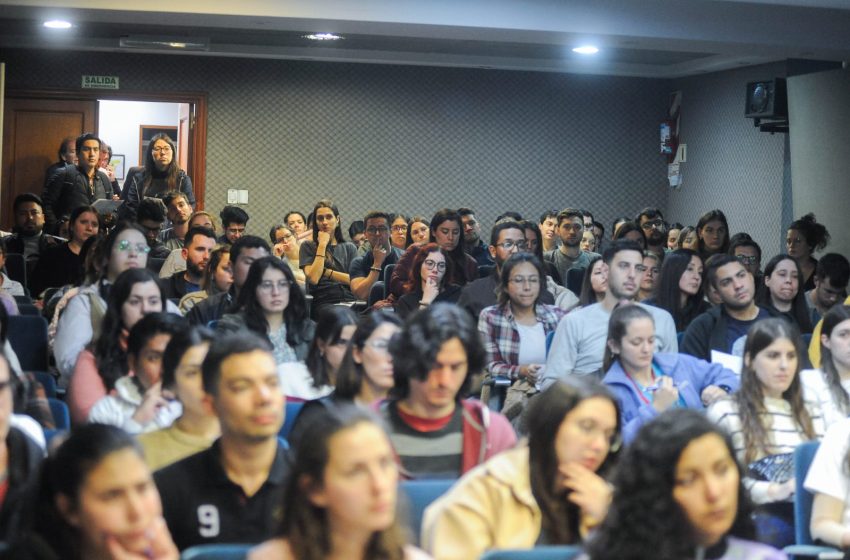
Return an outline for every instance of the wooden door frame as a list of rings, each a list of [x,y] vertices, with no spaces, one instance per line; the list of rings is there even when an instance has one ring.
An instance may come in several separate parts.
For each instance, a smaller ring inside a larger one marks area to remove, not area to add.
[[[207,103],[207,93],[194,91],[147,92],[127,90],[80,90],[24,88],[25,89],[7,89],[5,98],[28,99],[53,99],[93,101],[102,100],[159,102],[176,103],[187,103],[194,107],[193,132],[188,161],[186,172],[191,176],[196,202],[196,210],[202,210],[204,206],[206,169]],[[95,104],[95,118],[97,123],[99,119],[99,107]]]

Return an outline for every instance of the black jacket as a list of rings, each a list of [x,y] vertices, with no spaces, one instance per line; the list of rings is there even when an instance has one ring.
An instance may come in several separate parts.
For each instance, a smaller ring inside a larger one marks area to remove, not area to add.
[[[8,432],[7,441],[9,455],[8,474],[9,486],[6,496],[0,509],[0,541],[8,541],[13,537],[17,536],[26,515],[30,513],[27,509],[34,504],[38,475],[43,457],[43,452],[37,444],[17,428],[12,427]]]
[[[88,206],[100,199],[110,199],[113,195],[112,186],[106,174],[99,170],[95,172],[93,187],[89,187],[88,179],[76,166],[67,165],[61,170],[57,171],[49,181],[42,195],[43,209],[45,216],[45,231],[55,233],[58,221],[68,218],[73,210],[81,206]]]
[[[717,350],[728,354],[727,341],[727,320],[728,316],[723,305],[717,305],[694,319],[687,328],[679,346],[679,351],[707,361],[711,361],[711,350]],[[765,310],[773,316],[770,310],[765,308],[759,308]]]
[[[160,179],[154,179],[147,192],[144,192],[144,167],[134,167],[129,170],[123,186],[122,198],[125,202],[119,209],[119,219],[134,220],[141,200],[145,197],[161,198],[167,190],[163,185],[164,181]],[[181,169],[177,179],[177,190],[186,194],[189,204],[194,208],[196,203],[191,178]]]

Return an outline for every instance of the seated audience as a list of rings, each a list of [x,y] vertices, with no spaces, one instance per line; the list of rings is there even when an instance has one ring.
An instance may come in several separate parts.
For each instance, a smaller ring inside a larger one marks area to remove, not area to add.
[[[286,485],[282,502],[284,509],[283,517],[275,531],[276,537],[251,550],[248,560],[290,560],[314,558],[381,558],[405,560],[423,560],[429,557],[416,548],[406,545],[404,535],[396,519],[399,472],[393,458],[393,449],[382,427],[370,414],[353,407],[325,412],[306,428],[305,435],[310,444],[298,448],[293,461],[292,472]]]
[[[558,213],[557,219],[557,233],[561,242],[560,246],[544,252],[544,258],[553,264],[562,283],[566,285],[568,271],[573,268],[586,268],[590,260],[596,253],[585,252],[581,250],[580,245],[584,229],[583,215],[579,209],[567,208]]]
[[[186,266],[186,261],[182,253],[182,247],[170,251],[162,265],[159,272],[160,278],[170,278],[174,273],[185,270]],[[216,236],[220,233],[215,217],[210,213],[203,211],[196,211],[190,217],[187,224],[187,231],[195,227],[200,227],[212,230]]]
[[[145,459],[151,470],[155,471],[193,454],[207,449],[220,435],[220,425],[217,417],[205,403],[201,371],[201,366],[213,339],[212,332],[203,327],[190,327],[174,334],[165,349],[162,359],[161,391],[173,394],[182,407],[181,415],[168,427],[139,435],[138,440],[144,451]]]
[[[348,229],[349,239],[358,249],[358,255],[365,241],[365,223],[361,220],[355,220],[350,224]]]
[[[699,237],[696,230],[693,226],[686,226],[681,230],[677,244],[677,248],[691,250],[697,252],[699,251]]]
[[[846,257],[837,253],[828,253],[819,259],[814,276],[814,287],[805,293],[812,324],[816,325],[827,312],[831,308],[843,300],[846,295],[848,283],[850,279],[850,263]]]
[[[703,264],[701,259],[695,251],[684,249],[677,249],[667,254],[664,260],[654,297],[644,300],[644,303],[664,309],[670,313],[674,320],[677,332],[683,332],[694,318],[708,310],[711,306],[702,298],[703,272]]]
[[[97,212],[92,206],[81,206],[71,212],[69,222],[69,238],[67,242],[47,249],[43,254],[44,259],[40,259],[28,281],[30,292],[35,298],[39,298],[47,288],[69,285],[77,285],[82,281],[83,273],[83,258],[81,254],[82,247],[86,240],[99,233],[99,217]]]
[[[848,503],[850,496],[850,472],[847,467],[850,460],[850,419],[845,417],[831,426],[827,431],[810,466],[804,482],[806,490],[814,494],[814,499],[811,512],[810,529],[812,538],[826,544],[846,551],[850,546],[850,509]]]
[[[515,445],[516,437],[508,421],[500,414],[491,412],[478,400],[463,400],[471,383],[470,376],[483,370],[486,356],[474,324],[467,313],[450,304],[436,304],[411,316],[400,333],[390,343],[394,374],[393,399],[384,402],[380,407],[405,478],[456,478],[488,458]]]
[[[810,319],[810,314],[800,282],[802,272],[797,262],[787,255],[778,255],[769,261],[765,268],[764,275],[764,284],[766,289],[761,291],[757,300],[758,304],[769,311],[772,315],[782,317],[794,323],[802,333],[807,334],[812,333],[812,325]]]
[[[619,225],[611,241],[624,240],[628,240],[637,243],[640,247],[643,253],[646,249],[646,236],[643,230],[639,225],[632,221],[626,221]]]
[[[670,410],[642,428],[633,444],[625,450],[619,464],[626,466],[617,471],[613,479],[614,495],[607,516],[586,547],[588,558],[592,560],[678,560],[688,558],[727,560],[784,560],[786,555],[764,544],[755,542],[750,501],[742,483],[746,475],[736,461],[735,451],[728,435],[695,411]]]
[[[667,243],[667,232],[663,214],[658,208],[648,207],[640,211],[635,219],[635,223],[642,229],[646,239],[646,251],[650,252],[656,255],[658,260],[657,265],[659,268],[663,259]]]
[[[164,281],[164,293],[166,298],[178,301],[187,294],[201,290],[201,284],[210,256],[216,245],[215,233],[209,229],[196,227],[189,230],[185,235],[182,251],[186,264],[186,269],[180,272],[176,272],[170,277]]]
[[[67,165],[77,165],[77,159],[75,141],[75,137],[70,136],[63,138],[58,150],[58,161],[50,165],[45,172],[45,179],[44,184],[47,185],[54,174],[62,169]]]
[[[805,292],[814,288],[814,275],[816,271],[818,260],[813,257],[813,253],[824,249],[829,244],[830,236],[825,226],[817,222],[814,214],[809,213],[792,223],[788,228],[786,239],[786,253],[797,261],[803,274],[800,281]]]
[[[295,233],[299,244],[305,240],[312,238],[312,229],[308,227],[306,217],[301,212],[295,211],[290,211],[283,218],[284,223],[290,227]]]
[[[365,229],[365,238],[370,249],[364,255],[354,258],[349,267],[351,290],[356,298],[362,300],[368,300],[370,291],[375,282],[383,280],[385,268],[391,264],[397,264],[404,251],[390,244],[390,215],[384,212],[372,211],[364,217]]]
[[[679,235],[684,226],[681,223],[675,222],[668,225],[666,247],[668,251],[673,251],[679,248],[678,245],[678,241]]]
[[[24,287],[21,283],[11,279],[3,270],[5,270],[7,251],[4,243],[0,242],[0,293],[7,296],[14,297],[26,296],[26,292]]]
[[[168,257],[171,251],[160,239],[163,225],[166,219],[166,213],[165,206],[161,200],[152,198],[146,198],[141,201],[137,209],[135,221],[144,231],[150,250],[149,258],[154,258],[163,259]]]
[[[549,210],[541,214],[538,222],[541,233],[541,246],[544,253],[558,248],[560,240],[557,234],[558,224],[558,211],[554,210]]]
[[[791,462],[794,448],[802,442],[821,438],[824,432],[824,422],[819,408],[811,403],[804,402],[799,375],[802,349],[799,333],[794,325],[780,318],[770,318],[756,323],[749,331],[744,352],[740,391],[716,402],[708,408],[708,417],[723,428],[731,435],[737,459],[748,469],[744,483],[757,507],[755,517],[759,540],[780,548],[794,542],[793,497],[795,486],[792,472],[781,464]]]
[[[528,444],[502,453],[467,473],[445,494],[427,508],[424,515],[422,546],[436,558],[447,560],[465,560],[478,558],[487,550],[531,548],[538,544],[561,545],[581,543],[606,516],[613,489],[606,480],[616,460],[620,445],[620,427],[616,401],[598,382],[588,379],[573,378],[554,384],[530,402]]]
[[[456,303],[461,295],[461,288],[449,283],[448,279],[453,275],[452,262],[447,252],[435,243],[428,243],[420,248],[415,256],[408,281],[405,286],[406,293],[395,303],[395,310],[403,320],[419,309],[427,308],[431,304],[441,302]],[[474,281],[469,286],[475,285]]]
[[[538,389],[544,389],[557,379],[575,375],[593,375],[601,379],[604,351],[607,337],[609,317],[615,306],[624,301],[634,301],[638,291],[640,277],[644,273],[642,251],[638,244],[625,239],[611,242],[602,257],[607,269],[607,287],[603,301],[579,309],[565,316],[558,325],[551,345],[543,375],[538,378]],[[656,335],[655,340],[658,350],[664,352],[678,352],[678,346],[674,323],[671,315],[662,309],[640,304],[652,314],[656,324]]]
[[[114,391],[97,401],[89,412],[88,423],[99,423],[115,425],[132,434],[147,432],[168,427],[181,414],[180,402],[169,401],[162,392],[162,357],[171,337],[184,326],[179,316],[170,313],[156,312],[145,315],[130,330],[127,340],[127,361],[129,373],[115,382]]]
[[[181,298],[178,305],[180,312],[185,315],[198,303],[210,297],[228,293],[234,281],[230,258],[230,245],[221,245],[210,254],[210,258],[204,270],[200,286],[200,290],[188,293]]]
[[[660,273],[661,265],[661,259],[658,253],[649,250],[645,250],[643,258],[643,262],[645,269],[643,276],[640,281],[639,291],[636,300],[644,302],[656,294]]]
[[[246,225],[249,220],[249,216],[246,211],[237,206],[225,206],[219,213],[224,233],[219,239],[219,242],[223,244],[233,244],[245,234]]]
[[[162,516],[162,503],[140,449],[134,438],[119,428],[98,423],[73,429],[72,433],[44,463],[40,476],[39,493],[31,526],[21,533],[8,552],[8,558],[61,558],[72,560],[107,558],[154,558],[158,560],[177,560],[180,556]]]
[[[597,248],[597,241],[595,236],[592,230],[585,230],[582,236],[580,247],[583,252],[596,252]]]
[[[23,193],[16,196],[13,202],[14,228],[12,234],[3,239],[7,253],[23,254],[25,260],[27,276],[28,278],[33,275],[41,255],[46,253],[49,249],[60,245],[63,239],[47,233],[42,199],[33,193]],[[76,207],[67,209],[69,214]]]
[[[293,273],[300,288],[305,289],[306,279],[305,273],[300,267],[300,247],[295,232],[288,225],[279,225],[272,228],[270,235],[273,246],[273,253],[287,264],[293,272]]]
[[[712,364],[685,354],[654,352],[655,327],[652,315],[644,308],[630,303],[614,309],[609,322],[608,337],[603,366],[606,373],[603,381],[618,398],[625,443],[631,442],[642,425],[670,408],[692,408],[702,410],[719,399],[738,389],[739,379],[736,373],[717,364]]]
[[[585,307],[600,302],[604,299],[607,288],[607,267],[604,263],[601,256],[596,256],[591,259],[583,275],[581,292],[579,296],[579,307]]]
[[[189,221],[193,210],[188,198],[185,193],[176,191],[169,191],[163,195],[163,202],[166,208],[166,216],[171,224],[170,228],[163,231],[160,235],[160,239],[169,251],[184,247],[185,241],[185,237],[189,229]]]
[[[357,327],[357,317],[352,310],[344,306],[332,306],[324,309],[318,316],[314,336],[306,360],[306,365],[313,379],[312,383],[315,390],[322,390],[326,387],[335,387],[338,371]]]
[[[724,213],[719,208],[705,213],[699,219],[696,226],[696,230],[699,241],[698,248],[695,248],[700,255],[704,263],[707,263],[708,258],[716,254],[723,254],[728,252],[730,242],[728,222]]]
[[[390,242],[392,246],[398,249],[403,253],[409,244],[408,241],[408,226],[409,219],[403,214],[400,213],[390,214],[391,219],[390,224]]]
[[[819,404],[827,427],[850,416],[850,305],[837,305],[828,311],[822,322],[822,327],[819,337],[821,363],[819,369],[809,369],[801,371],[800,378],[805,399]]]
[[[761,284],[761,264],[762,254],[760,246],[746,233],[740,233],[733,236],[730,242],[728,253],[737,258],[754,277],[758,286]]]
[[[485,266],[494,264],[492,256],[488,250],[488,247],[481,238],[481,226],[472,209],[468,208],[461,208],[456,211],[460,215],[463,227],[464,247],[465,252],[474,258],[478,266]]]
[[[532,221],[524,220],[520,224],[524,230],[528,252],[536,256],[542,262],[545,274],[542,286],[545,290],[552,294],[555,299],[555,305],[567,311],[571,310],[579,305],[579,300],[577,295],[563,285],[556,269],[552,263],[545,260],[541,243],[541,239],[542,235],[537,224]]]
[[[221,436],[209,449],[190,456],[156,472],[154,477],[163,499],[163,515],[180,551],[195,545],[218,543],[259,543],[274,536],[281,522],[284,488],[288,470],[285,447],[277,436],[284,422],[285,401],[270,344],[254,334],[243,332],[218,338],[211,346],[202,364],[204,399],[220,419]]]
[[[427,243],[430,239],[430,229],[429,220],[423,216],[413,216],[408,224],[406,248],[414,244],[421,245]]]

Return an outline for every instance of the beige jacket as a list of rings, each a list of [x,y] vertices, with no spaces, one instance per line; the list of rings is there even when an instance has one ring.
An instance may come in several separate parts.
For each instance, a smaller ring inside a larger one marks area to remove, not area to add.
[[[466,560],[478,558],[489,549],[530,548],[535,545],[541,530],[541,513],[531,491],[528,447],[523,446],[500,454],[467,473],[444,495],[427,508],[424,515],[421,546],[437,560]]]

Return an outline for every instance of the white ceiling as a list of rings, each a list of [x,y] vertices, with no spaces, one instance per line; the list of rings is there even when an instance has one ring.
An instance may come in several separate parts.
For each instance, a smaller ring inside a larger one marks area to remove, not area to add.
[[[792,58],[837,61],[850,60],[850,0],[565,0],[244,0],[237,2],[186,0],[147,0],[144,4],[101,0],[51,2],[0,0],[0,48],[45,48],[121,52],[119,37],[131,35],[159,36],[174,39],[208,38],[211,46],[205,55],[490,68],[672,78]],[[327,45],[303,39],[303,34],[322,31],[341,33],[346,39]],[[40,22],[53,16],[73,20],[75,27],[65,32],[44,30]],[[590,42],[600,47],[600,53],[590,58],[569,51],[575,45]]]

